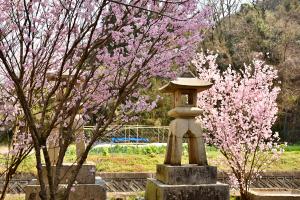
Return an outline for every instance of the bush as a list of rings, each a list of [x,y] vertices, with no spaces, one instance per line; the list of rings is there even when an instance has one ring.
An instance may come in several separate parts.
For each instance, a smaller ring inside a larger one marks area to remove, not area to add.
[[[166,146],[137,146],[119,145],[114,145],[116,146],[106,147],[97,147],[93,148],[90,152],[90,155],[97,155],[101,154],[101,155],[105,156],[112,153],[119,154],[133,154],[146,155],[161,154],[165,153]]]

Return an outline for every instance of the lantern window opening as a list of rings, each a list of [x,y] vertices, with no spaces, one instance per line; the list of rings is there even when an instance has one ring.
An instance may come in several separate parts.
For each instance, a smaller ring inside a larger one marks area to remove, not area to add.
[[[184,106],[192,106],[194,105],[193,98],[193,94],[189,93],[182,93],[181,98],[181,104]]]

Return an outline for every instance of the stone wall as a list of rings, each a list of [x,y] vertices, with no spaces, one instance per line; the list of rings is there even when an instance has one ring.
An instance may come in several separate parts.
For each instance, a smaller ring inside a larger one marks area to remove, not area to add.
[[[143,191],[145,190],[146,182],[147,178],[155,178],[155,173],[101,173],[97,172],[96,176],[100,176],[106,183],[107,188],[109,192],[132,192]],[[285,188],[300,189],[300,171],[295,171],[293,172],[271,172],[263,173],[261,179],[256,181],[252,184],[252,187],[259,188]],[[34,175],[28,174],[27,175],[21,174],[17,174],[11,182],[8,193],[16,194],[17,193],[23,193],[24,191],[23,189],[31,180],[35,178]],[[220,172],[218,175],[218,181],[225,183],[227,182],[227,178],[224,173]],[[4,183],[3,179],[0,179],[0,189]]]

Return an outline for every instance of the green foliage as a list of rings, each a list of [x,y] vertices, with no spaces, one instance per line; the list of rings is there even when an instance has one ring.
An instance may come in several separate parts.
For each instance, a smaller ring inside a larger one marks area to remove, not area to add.
[[[110,154],[124,154],[135,155],[133,154],[140,155],[144,155],[161,154],[165,153],[165,151],[166,147],[164,146],[138,146],[134,145],[130,146],[126,145],[113,145],[115,146],[107,147],[97,147],[93,148],[90,152],[90,155],[101,155],[106,156]]]
[[[156,164],[160,164],[164,162],[165,152],[165,147],[150,146],[146,147],[127,146],[116,145],[115,147],[93,148],[88,156],[87,161],[95,164],[98,172],[155,172]],[[300,144],[296,145],[290,145],[286,147],[285,151],[281,157],[280,160],[273,164],[268,170],[273,171],[280,171],[299,170],[300,154]],[[229,170],[226,162],[219,151],[213,147],[207,146],[206,148],[208,161],[210,165],[217,166],[219,170]],[[36,174],[36,164],[34,155],[30,154],[21,164],[17,172],[17,173],[28,174]],[[64,162],[72,163],[76,160],[75,145],[72,145],[67,152]],[[182,163],[184,164],[188,163],[187,145],[185,143],[183,152]],[[6,165],[5,155],[0,155],[0,173],[5,170],[4,166]]]
[[[167,114],[168,111],[171,110],[172,106],[172,99],[170,95],[171,94],[166,94],[159,92],[159,88],[160,88],[168,82],[168,80],[164,80],[160,78],[153,78],[151,82],[151,86],[147,91],[147,93],[152,101],[157,100],[157,99],[159,95],[159,99],[157,102],[157,106],[155,109],[150,112],[143,112],[140,116],[138,123],[140,124],[147,125],[162,126],[169,125],[171,119]]]
[[[111,154],[120,154],[139,155],[153,155],[164,154],[166,149],[166,146],[162,146],[148,145],[144,146],[138,145],[113,145],[115,146],[107,147],[96,147],[91,150],[89,154],[90,155],[98,155],[107,156]],[[183,144],[183,154],[187,154],[188,150],[188,146],[187,144]],[[216,147],[211,146],[207,146],[209,147],[206,147],[207,151],[217,151]],[[71,150],[67,153],[72,154],[72,150]]]
[[[66,155],[67,155],[71,157],[77,156],[76,155],[76,149],[75,145],[70,145],[67,150]]]
[[[292,145],[288,145],[288,146],[284,148],[285,152],[300,152],[300,144],[294,144]]]

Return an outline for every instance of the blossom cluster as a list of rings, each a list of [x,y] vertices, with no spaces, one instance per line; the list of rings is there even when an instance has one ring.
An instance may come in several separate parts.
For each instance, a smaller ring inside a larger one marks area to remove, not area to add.
[[[276,159],[278,155],[280,147],[278,143],[279,139],[278,134],[272,132],[271,128],[276,119],[276,115],[278,110],[276,102],[277,95],[280,91],[279,87],[275,85],[277,77],[277,72],[272,66],[266,65],[260,60],[253,60],[252,65],[244,65],[243,69],[235,70],[230,66],[225,70],[221,71],[216,63],[217,55],[200,53],[192,62],[196,66],[199,78],[213,82],[213,86],[208,90],[199,94],[198,105],[203,111],[201,118],[203,125],[206,130],[206,142],[219,148],[222,153],[225,157],[234,175],[232,180],[239,185],[245,184],[244,180],[252,180],[270,163]]]
[[[0,85],[8,91],[5,93],[7,101],[1,96],[1,117],[8,113],[12,116],[18,115],[9,104],[15,98],[13,108],[28,109],[33,118],[34,126],[39,131],[39,136],[48,137],[49,130],[58,126],[73,127],[75,116],[80,113],[87,122],[92,120],[98,125],[115,122],[119,120],[126,122],[134,119],[134,112],[140,112],[155,107],[155,103],[149,100],[143,91],[149,86],[151,78],[156,76],[171,78],[176,74],[170,68],[175,65],[183,66],[192,58],[196,51],[197,44],[202,38],[202,30],[210,26],[210,10],[199,6],[197,0],[163,1],[159,2],[147,0],[123,0],[119,1],[107,0],[26,0],[22,1],[0,0],[0,35]],[[23,119],[28,122],[29,114],[26,110],[27,115]]]

